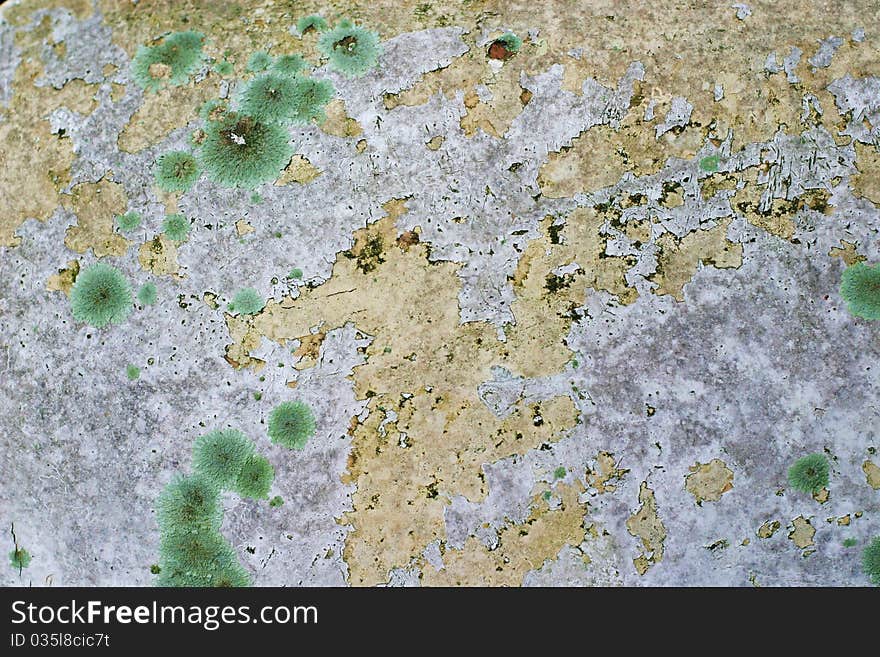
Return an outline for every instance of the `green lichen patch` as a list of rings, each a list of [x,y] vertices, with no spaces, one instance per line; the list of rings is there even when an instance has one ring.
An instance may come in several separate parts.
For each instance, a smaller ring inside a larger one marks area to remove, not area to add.
[[[200,171],[196,158],[190,153],[183,151],[173,151],[159,156],[154,166],[154,175],[157,186],[162,190],[168,192],[185,192],[192,186],[199,177]]]
[[[9,558],[11,567],[17,570],[21,570],[30,566],[32,558],[29,552],[25,549],[21,547],[18,547],[9,553]]]
[[[183,214],[175,213],[166,216],[162,224],[162,231],[168,238],[176,242],[182,242],[186,240],[190,231],[191,225],[189,220]]]
[[[238,314],[252,315],[261,311],[265,305],[265,301],[254,288],[243,288],[236,293],[232,301],[228,306],[229,311]]]
[[[264,71],[270,67],[273,62],[272,58],[266,51],[256,51],[249,58],[246,67],[247,71],[255,73]]]
[[[823,454],[813,453],[799,459],[788,469],[788,481],[793,489],[807,493],[817,493],[823,488],[828,485],[830,468],[829,462]]]
[[[857,262],[844,270],[840,286],[840,294],[846,303],[848,311],[854,316],[870,320],[880,319],[880,263],[871,267],[861,262]]]
[[[329,29],[329,25],[325,19],[319,15],[308,15],[310,16],[301,17],[297,22],[296,28],[300,35],[303,35],[311,31],[323,32]]]
[[[131,65],[132,77],[136,84],[146,91],[154,92],[168,85],[178,86],[186,83],[199,68],[203,60],[202,48],[204,37],[202,33],[191,31],[171,33],[160,44],[152,46],[139,46]]]
[[[141,369],[133,364],[129,364],[126,368],[126,374],[127,378],[131,381],[137,380],[140,377]]]
[[[151,305],[155,303],[157,299],[157,288],[155,284],[151,282],[146,282],[139,290],[137,294],[137,298],[140,303],[145,306]]]
[[[316,433],[316,424],[314,416],[309,406],[299,400],[290,402],[284,402],[275,407],[270,414],[268,422],[268,433],[272,442],[291,449],[303,450],[308,440]]]
[[[289,135],[283,127],[273,123],[262,122],[253,117],[226,112],[221,120],[208,122],[205,127],[206,136],[199,153],[199,159],[210,180],[224,187],[236,187],[253,188],[263,183],[274,181],[293,156],[293,149],[289,142]]]
[[[193,448],[193,469],[210,484],[219,490],[237,489],[236,482],[238,477],[245,465],[254,453],[254,443],[239,431],[232,429],[212,431],[196,439]]]
[[[244,464],[237,477],[234,484],[234,489],[242,498],[259,499],[264,499],[268,497],[269,491],[274,480],[274,469],[266,458],[257,454],[252,454]]]
[[[131,211],[121,215],[117,215],[114,219],[119,230],[125,232],[130,232],[135,230],[141,225],[141,214]]]
[[[323,33],[318,40],[317,46],[320,53],[327,58],[331,68],[350,78],[362,76],[375,67],[382,52],[379,36],[376,32],[357,26],[346,20],[344,20],[331,30]]]
[[[133,301],[131,286],[122,272],[114,267],[101,263],[96,263],[80,272],[71,290],[70,299],[72,314],[77,321],[84,322],[98,328],[123,322],[129,315],[132,309]]]

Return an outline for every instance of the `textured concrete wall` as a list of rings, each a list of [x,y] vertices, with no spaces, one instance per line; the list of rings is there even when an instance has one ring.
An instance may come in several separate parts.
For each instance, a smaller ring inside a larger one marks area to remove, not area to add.
[[[849,315],[837,290],[846,265],[880,260],[880,41],[873,2],[650,3],[490,2],[152,2],[27,0],[0,8],[0,442],[0,539],[9,551],[24,546],[33,558],[28,568],[1,568],[0,584],[149,585],[159,548],[155,498],[173,475],[190,471],[192,440],[214,428],[238,427],[274,465],[281,507],[225,495],[223,531],[256,585],[865,585],[859,552],[880,529],[878,324]],[[186,193],[165,193],[154,184],[153,163],[164,152],[189,148],[205,100],[238,97],[250,54],[301,53],[336,90],[322,123],[289,128],[295,155],[277,179],[252,190],[221,187],[203,176]],[[97,329],[73,320],[68,296],[79,271],[97,261],[113,264],[135,285],[156,283],[158,303],[137,307],[125,323]],[[207,60],[187,84],[146,93],[131,79],[130,62],[137,49],[172,30],[204,32]],[[314,33],[298,34],[295,20],[312,12],[379,31],[384,49],[374,70],[353,80],[334,71],[319,57]],[[312,406],[318,431],[301,452],[270,444],[265,427],[272,407],[293,398]],[[828,486],[813,496],[792,489],[785,474],[797,457],[823,452],[832,466]],[[242,287],[254,287],[269,303],[256,315],[234,315],[226,305]],[[488,57],[489,44],[509,30],[524,39],[521,50],[505,61]],[[183,213],[194,225],[184,243],[160,235],[168,213]],[[138,211],[144,222],[133,234],[116,231],[113,216]],[[209,59],[231,61],[233,73],[218,75]],[[128,380],[126,365],[141,367],[139,379]]]

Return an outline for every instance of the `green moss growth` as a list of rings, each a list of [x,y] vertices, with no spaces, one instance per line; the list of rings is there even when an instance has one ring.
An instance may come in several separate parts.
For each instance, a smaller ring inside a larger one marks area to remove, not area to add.
[[[225,579],[230,570],[240,567],[233,549],[219,532],[214,529],[184,534],[162,535],[160,542],[160,556],[159,563],[161,571],[157,579],[158,586],[181,586],[196,587],[213,586],[221,576]]]
[[[324,107],[333,99],[335,92],[332,83],[326,80],[319,80],[308,77],[295,78],[293,85],[293,92],[289,120],[298,123],[308,123],[312,121],[321,122],[325,117]]]
[[[284,503],[283,497],[275,495],[269,502],[269,507],[276,508],[282,506]]]
[[[250,72],[255,73],[264,71],[270,67],[273,62],[272,58],[266,51],[256,51],[249,57],[246,68]]]
[[[313,30],[320,32],[325,32],[329,27],[327,21],[319,15],[310,15],[298,19],[296,27],[300,35],[305,35],[308,31]]]
[[[145,306],[154,304],[157,299],[157,288],[155,284],[151,282],[146,282],[139,290],[137,294],[137,298],[140,303]]]
[[[268,497],[268,493],[274,480],[274,469],[269,461],[263,456],[256,454],[252,454],[243,465],[235,481],[234,489],[242,498],[259,499],[264,499]]]
[[[560,466],[556,469],[555,469],[553,474],[555,479],[561,479],[565,477],[567,473],[567,471],[565,467]]]
[[[206,136],[200,151],[200,161],[210,180],[225,187],[236,187],[253,188],[263,183],[274,181],[290,160],[293,154],[286,129],[276,124],[260,122],[255,118],[230,112],[225,114],[222,120],[207,122],[205,128]]]
[[[162,230],[168,238],[176,242],[182,242],[187,239],[191,226],[190,222],[183,214],[170,214],[165,217],[162,224]]]
[[[375,67],[382,50],[377,33],[354,25],[348,21],[342,21],[331,30],[323,33],[318,40],[317,46],[320,53],[328,59],[331,68],[350,78],[362,76]]]
[[[259,121],[283,123],[290,121],[293,112],[294,92],[294,80],[287,76],[271,72],[262,74],[252,79],[243,89],[240,95],[239,104],[241,111]]]
[[[275,407],[270,414],[268,422],[268,433],[272,442],[291,449],[303,449],[308,440],[316,433],[316,424],[314,416],[308,405],[298,401],[284,402]]]
[[[188,31],[169,34],[159,45],[139,47],[132,61],[131,68],[133,81],[143,89],[149,92],[155,92],[167,85],[179,86],[186,83],[192,74],[197,71],[203,60],[202,47],[204,35],[198,32]]]
[[[261,311],[265,305],[265,301],[254,288],[243,288],[236,293],[228,307],[229,311],[238,314],[252,315]]]
[[[120,270],[102,263],[96,263],[80,272],[71,290],[70,298],[71,308],[74,319],[100,328],[112,323],[117,324],[123,322],[129,315],[132,309],[133,301],[131,286]]]
[[[141,225],[141,217],[139,213],[131,211],[124,214],[115,216],[115,221],[119,230],[125,232],[130,232],[135,230]]]
[[[270,70],[274,73],[291,77],[296,76],[310,67],[309,63],[301,56],[297,54],[279,56],[271,65]]]
[[[177,476],[165,487],[159,496],[156,505],[158,525],[163,536],[218,531],[222,520],[222,512],[218,500],[218,490],[205,478],[197,474],[187,476]]]
[[[829,480],[830,465],[826,457],[819,453],[813,453],[799,459],[788,469],[788,480],[791,487],[796,490],[807,493],[817,493],[828,484]]]
[[[846,303],[848,311],[854,316],[870,320],[880,319],[880,263],[872,266],[859,262],[848,267],[843,273],[840,288],[840,294]]]
[[[17,570],[21,570],[30,566],[32,558],[29,552],[20,546],[9,553],[10,565]]]
[[[233,67],[232,63],[227,60],[223,60],[214,64],[213,70],[215,73],[223,77],[227,77],[232,75],[233,71]]]
[[[254,454],[255,447],[252,441],[239,431],[232,429],[212,431],[196,439],[193,448],[193,469],[210,484],[219,490],[235,489],[237,478],[250,457]]]
[[[154,175],[157,186],[162,190],[168,192],[185,192],[192,186],[199,177],[200,171],[196,158],[190,153],[183,151],[173,151],[162,155],[157,159],[154,168]]]
[[[862,564],[864,573],[867,575],[873,585],[880,586],[880,536],[876,536],[871,541],[864,549],[862,555]]]
[[[126,368],[126,373],[127,377],[131,382],[139,378],[142,369],[134,365],[130,364]]]

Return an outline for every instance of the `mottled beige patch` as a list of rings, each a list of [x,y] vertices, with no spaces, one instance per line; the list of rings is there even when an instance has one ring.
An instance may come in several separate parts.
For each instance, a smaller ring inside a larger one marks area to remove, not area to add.
[[[659,515],[654,492],[648,485],[647,480],[640,483],[639,496],[640,508],[626,520],[626,528],[631,535],[641,540],[642,548],[642,553],[632,560],[639,575],[644,575],[651,566],[662,561],[664,549],[664,542],[667,535],[666,528]]]
[[[772,537],[781,527],[780,521],[776,520],[768,520],[761,525],[756,532],[757,538],[766,539]]]
[[[867,199],[876,205],[880,205],[880,152],[873,146],[855,142],[854,147],[856,151],[856,168],[860,172],[850,178],[850,185],[856,195]]]
[[[430,150],[436,151],[441,147],[446,138],[441,135],[433,137],[426,142],[426,147]]]
[[[254,329],[252,316],[246,315],[233,315],[225,312],[224,317],[231,338],[233,342],[226,347],[225,360],[235,369],[251,368],[255,372],[259,372],[265,365],[265,361],[251,356],[250,351],[256,349],[260,346],[261,338],[259,332]]]
[[[578,503],[578,495],[583,490],[579,482],[572,486],[560,485],[556,489],[561,501],[557,507],[550,509],[543,500],[533,499],[533,510],[528,520],[520,525],[508,525],[499,531],[497,548],[490,550],[479,540],[470,537],[461,550],[446,549],[443,555],[443,567],[439,571],[429,564],[422,564],[422,584],[430,586],[519,586],[526,572],[541,568],[545,560],[555,558],[564,545],[578,546],[585,538],[584,521],[586,505]]]
[[[326,119],[319,123],[319,128],[324,132],[331,135],[339,137],[354,137],[362,134],[363,130],[359,123],[354,119],[348,116],[345,106],[344,101],[340,99],[333,99],[325,108]]]
[[[12,83],[12,97],[7,108],[0,108],[0,246],[17,246],[21,240],[14,233],[26,219],[47,220],[60,203],[61,191],[70,181],[70,166],[73,160],[72,142],[51,133],[50,125],[45,118],[55,107],[66,106],[84,113],[93,106],[81,83],[70,83],[59,91],[48,87],[37,87],[32,83],[44,73],[39,61],[39,42],[17,38],[17,44],[22,50],[23,59],[16,70]],[[87,99],[88,107],[83,106]]]
[[[191,82],[185,85],[166,87],[156,92],[144,94],[143,103],[135,112],[118,137],[119,150],[130,153],[136,153],[160,141],[173,130],[186,125],[198,117],[199,108],[209,99],[216,97],[217,92],[213,77],[210,76],[198,84]]]
[[[114,217],[126,211],[128,201],[122,185],[111,181],[105,177],[96,183],[81,183],[74,186],[69,195],[63,195],[61,199],[63,206],[77,215],[77,223],[66,230],[64,243],[66,247],[78,253],[86,253],[91,247],[96,257],[110,255],[119,256],[124,255],[131,242],[114,231]]]
[[[177,260],[177,245],[163,234],[159,234],[139,247],[138,260],[143,269],[157,275],[179,276],[179,266]]]
[[[694,231],[680,239],[670,233],[665,233],[656,240],[659,251],[657,272],[648,278],[658,283],[658,288],[654,292],[659,295],[668,294],[672,296],[678,301],[684,301],[683,286],[691,280],[700,263],[718,268],[738,268],[742,263],[742,245],[729,241],[726,237],[731,218],[722,221],[714,228]]]
[[[311,367],[317,364],[320,353],[320,348],[326,335],[324,332],[319,332],[300,338],[300,345],[293,353],[294,358],[298,359],[293,366],[299,370],[303,370]]]
[[[538,181],[542,194],[549,198],[569,197],[581,192],[595,190],[615,184],[628,169],[627,163],[629,158],[622,150],[608,147],[616,141],[617,136],[611,127],[602,125],[591,128],[573,141],[571,147],[564,147],[557,153],[551,153],[539,171]]]
[[[867,484],[875,490],[880,490],[880,466],[867,459],[862,465],[862,469],[865,475]]]
[[[599,451],[596,458],[596,464],[594,469],[588,468],[586,472],[586,480],[590,487],[595,488],[598,493],[602,494],[615,491],[617,487],[615,483],[609,483],[612,481],[619,481],[630,470],[617,467],[617,463],[612,452]]]
[[[243,219],[241,219],[236,221],[235,226],[237,235],[240,237],[255,232],[255,229],[250,223]]]
[[[840,257],[848,267],[858,262],[864,262],[866,257],[857,253],[856,245],[845,240],[841,239],[840,241],[841,247],[832,247],[828,254],[831,257]]]
[[[277,186],[283,186],[293,182],[301,184],[306,184],[317,178],[321,174],[321,170],[313,166],[308,159],[301,155],[294,155],[288,164],[274,184]]]
[[[804,549],[815,544],[813,538],[816,532],[815,528],[811,524],[809,519],[801,515],[793,519],[790,526],[791,530],[787,536],[799,549]]]
[[[836,518],[836,522],[838,526],[849,526],[851,523],[851,518],[850,514],[845,514],[847,515]]]
[[[32,13],[38,9],[42,10],[59,9],[68,9],[77,20],[83,20],[92,15],[94,7],[91,0],[40,0],[40,3],[28,2],[11,3],[0,10],[2,18],[14,26],[24,26],[31,20]]]
[[[67,263],[67,267],[59,269],[57,274],[50,276],[47,281],[46,288],[49,291],[61,291],[68,297],[80,270],[79,260],[72,260]]]
[[[830,492],[827,488],[823,488],[818,491],[811,494],[814,500],[821,504],[825,504],[830,498]]]
[[[734,474],[722,460],[716,458],[705,464],[696,463],[689,468],[689,474],[685,476],[685,489],[693,495],[698,506],[704,501],[718,501],[724,493],[733,489]]]

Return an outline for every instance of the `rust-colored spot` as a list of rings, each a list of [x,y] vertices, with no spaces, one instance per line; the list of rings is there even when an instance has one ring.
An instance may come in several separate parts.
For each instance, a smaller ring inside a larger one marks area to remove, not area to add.
[[[515,53],[507,48],[503,41],[496,40],[489,46],[488,53],[488,57],[491,59],[505,61],[513,57]]]

